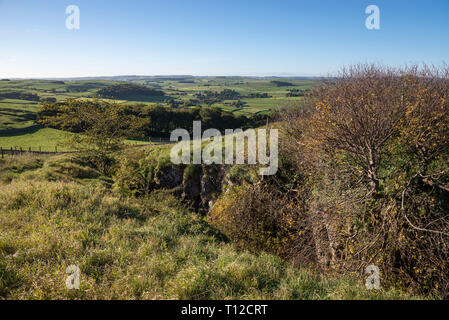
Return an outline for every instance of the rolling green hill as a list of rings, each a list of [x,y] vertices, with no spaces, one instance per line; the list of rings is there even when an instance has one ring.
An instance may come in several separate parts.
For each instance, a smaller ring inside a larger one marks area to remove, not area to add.
[[[196,105],[204,107],[208,106],[217,107],[239,115],[267,114],[278,107],[288,104],[296,103],[302,99],[301,97],[287,97],[288,89],[308,90],[319,83],[313,80],[302,80],[288,79],[292,86],[278,86],[269,79],[233,77],[196,77],[184,76],[182,77],[142,77],[110,78],[114,80],[91,79],[87,80],[22,80],[0,81],[0,146],[4,147],[41,148],[52,150],[61,142],[60,133],[49,129],[37,130],[35,121],[36,114],[40,107],[39,101],[34,101],[19,99],[2,98],[2,94],[8,97],[12,93],[18,95],[35,94],[42,100],[50,98],[60,102],[70,98],[90,99],[96,97],[98,92],[106,92],[107,88],[111,88],[135,84],[144,85],[151,88],[149,92],[160,92],[164,94],[153,97],[128,95],[127,97],[111,98],[107,97],[104,99],[122,103],[148,105],[158,104],[172,106],[179,108],[189,108]],[[208,104],[200,101],[192,104],[198,94],[210,92],[220,92],[227,89],[237,93],[236,100],[224,100]],[[267,98],[259,98],[259,94],[266,94]]]

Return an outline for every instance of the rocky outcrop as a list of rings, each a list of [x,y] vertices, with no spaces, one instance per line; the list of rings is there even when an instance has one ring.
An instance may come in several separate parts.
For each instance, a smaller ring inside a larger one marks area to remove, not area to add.
[[[176,190],[176,195],[180,195],[183,200],[192,203],[196,210],[208,210],[216,200],[222,191],[223,184],[226,177],[226,167],[223,165],[212,165],[180,166],[174,165],[160,169],[155,172],[154,181],[155,189],[172,189]]]
[[[203,174],[201,180],[201,204],[204,209],[208,210],[213,204],[216,200],[218,196],[222,192],[222,188],[226,173],[225,167],[222,165],[209,165],[207,166],[203,166]]]
[[[182,183],[182,190],[183,188],[182,196],[182,200],[191,202],[197,211],[200,207],[202,202],[201,199],[201,188],[202,168],[200,165],[199,168],[195,170],[191,173],[185,172]]]
[[[171,189],[177,187],[181,185],[183,181],[184,168],[177,166],[171,166],[160,170],[157,170],[155,174],[154,180],[157,189]]]

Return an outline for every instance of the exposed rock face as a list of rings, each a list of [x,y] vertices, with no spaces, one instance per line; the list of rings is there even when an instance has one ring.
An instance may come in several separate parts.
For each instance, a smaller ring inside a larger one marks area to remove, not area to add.
[[[177,166],[172,166],[161,170],[157,171],[155,175],[154,180],[157,189],[171,189],[179,186],[183,183],[183,178],[184,168]]]
[[[222,191],[222,187],[226,176],[226,169],[224,165],[207,165],[199,166],[193,170],[186,172],[186,167],[173,165],[156,172],[154,179],[155,189],[169,189],[180,188],[181,190],[179,194],[183,200],[192,202],[196,210],[201,209],[207,210],[211,207],[219,195]]]
[[[184,178],[182,182],[183,190],[182,196],[182,200],[190,201],[194,204],[194,208],[198,210],[201,203],[201,179],[202,169],[198,173],[190,175],[184,175]]]
[[[203,166],[203,174],[201,180],[201,204],[203,208],[208,209],[212,206],[218,196],[222,191],[223,182],[226,175],[226,171],[224,165],[210,165],[206,166]]]

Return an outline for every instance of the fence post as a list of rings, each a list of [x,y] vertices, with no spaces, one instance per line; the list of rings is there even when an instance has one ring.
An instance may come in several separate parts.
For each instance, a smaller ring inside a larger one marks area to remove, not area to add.
[[[23,153],[22,147],[20,147],[20,155],[24,154]]]
[[[0,147],[1,153],[1,158],[3,159],[4,158],[4,154],[3,149],[4,148]]]
[[[31,153],[31,145],[29,148],[29,153]]]

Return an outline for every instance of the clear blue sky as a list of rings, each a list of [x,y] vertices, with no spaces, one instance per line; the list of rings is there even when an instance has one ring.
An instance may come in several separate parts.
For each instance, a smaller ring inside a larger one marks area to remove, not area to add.
[[[284,0],[175,0],[69,0],[0,0],[0,77],[68,77],[73,76],[182,74],[203,75],[326,75],[344,65],[361,62],[375,62],[396,65],[408,63],[449,63],[449,0],[369,0]],[[380,8],[380,30],[365,29],[365,8],[372,3]],[[67,5],[76,4],[80,9],[80,30],[68,30],[65,25]]]

